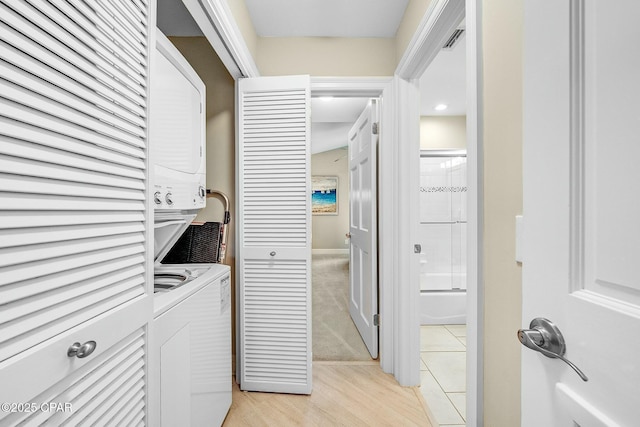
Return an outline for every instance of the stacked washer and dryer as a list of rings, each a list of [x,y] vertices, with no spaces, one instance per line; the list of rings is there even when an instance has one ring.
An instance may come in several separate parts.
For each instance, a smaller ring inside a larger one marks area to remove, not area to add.
[[[224,264],[206,263],[162,264],[162,260],[206,203],[205,176],[205,86],[187,61],[161,32],[157,30],[157,42],[151,70],[150,115],[150,133],[151,177],[154,190],[154,274],[154,320],[150,332],[150,425],[221,426],[231,404],[231,303],[230,268]]]

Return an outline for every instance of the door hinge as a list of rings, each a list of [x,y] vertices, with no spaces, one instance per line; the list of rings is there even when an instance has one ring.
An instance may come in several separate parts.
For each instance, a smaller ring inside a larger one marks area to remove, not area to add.
[[[380,324],[380,315],[378,314],[374,314],[373,318],[373,322],[374,326],[379,326]]]
[[[379,131],[379,124],[378,122],[374,122],[372,125],[372,134],[377,135],[378,135]]]

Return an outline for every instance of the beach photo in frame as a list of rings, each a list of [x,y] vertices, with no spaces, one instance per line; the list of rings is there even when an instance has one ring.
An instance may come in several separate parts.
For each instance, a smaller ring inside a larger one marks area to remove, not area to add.
[[[312,214],[317,215],[338,215],[338,176],[312,176]]]

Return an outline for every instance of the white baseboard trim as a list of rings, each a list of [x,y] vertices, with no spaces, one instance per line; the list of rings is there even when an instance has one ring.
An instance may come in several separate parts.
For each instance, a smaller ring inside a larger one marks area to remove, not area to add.
[[[314,255],[327,254],[335,254],[348,255],[349,253],[349,249],[312,249],[312,254]]]

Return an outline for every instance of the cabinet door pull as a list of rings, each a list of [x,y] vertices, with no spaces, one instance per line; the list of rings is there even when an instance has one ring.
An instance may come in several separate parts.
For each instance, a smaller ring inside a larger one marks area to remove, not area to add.
[[[72,357],[83,358],[87,357],[92,354],[98,344],[94,341],[88,341],[81,345],[78,341],[69,347],[67,354],[68,357]]]

